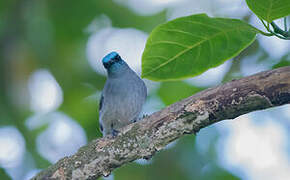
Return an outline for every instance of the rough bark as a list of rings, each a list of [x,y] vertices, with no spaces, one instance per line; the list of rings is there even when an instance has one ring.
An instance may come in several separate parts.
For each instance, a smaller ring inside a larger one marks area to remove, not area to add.
[[[115,169],[125,164],[140,158],[150,158],[158,151],[165,147],[166,145],[185,134],[195,134],[202,128],[225,119],[232,119],[239,116],[253,111],[265,109],[290,103],[290,66],[269,71],[262,72],[252,76],[232,81],[216,87],[205,90],[169,106],[164,109],[144,118],[140,121],[123,128],[121,132],[117,137],[113,138],[109,136],[97,139],[85,146],[79,149],[77,153],[69,157],[65,157],[36,176],[32,179],[95,179],[103,175],[107,176]]]

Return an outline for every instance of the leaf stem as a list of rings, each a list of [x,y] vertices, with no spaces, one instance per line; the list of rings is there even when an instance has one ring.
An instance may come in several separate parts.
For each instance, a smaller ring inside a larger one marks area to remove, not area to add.
[[[284,17],[284,31],[288,31],[287,24],[287,17]]]
[[[268,21],[267,24],[261,19],[260,20],[266,29],[269,33],[266,33],[260,30],[258,31],[264,35],[268,36],[272,36],[273,35],[281,39],[288,40],[290,40],[290,35],[289,31],[286,31],[286,32],[281,29],[273,22],[272,23],[271,21],[271,25],[274,31],[271,30],[269,24],[270,26],[270,24]],[[272,35],[269,35],[270,34]]]
[[[260,33],[266,36],[272,36],[275,34],[271,33],[271,32],[265,23],[261,18],[260,20],[266,29],[266,30],[270,32],[270,33],[265,32],[261,30],[257,29]]]
[[[271,26],[272,26],[275,33],[280,34],[285,37],[288,37],[289,35],[289,33],[288,32],[283,30],[273,22],[271,22]]]

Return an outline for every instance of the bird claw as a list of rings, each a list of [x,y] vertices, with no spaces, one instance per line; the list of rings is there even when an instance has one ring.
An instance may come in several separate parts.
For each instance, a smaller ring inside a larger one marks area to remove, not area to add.
[[[115,137],[119,134],[119,131],[114,129],[112,129],[112,136]]]
[[[132,122],[134,123],[143,119],[144,118],[150,116],[146,114],[143,114],[142,117],[137,118]]]
[[[153,155],[147,155],[149,156],[144,156],[143,159],[147,160],[147,161],[151,159]]]

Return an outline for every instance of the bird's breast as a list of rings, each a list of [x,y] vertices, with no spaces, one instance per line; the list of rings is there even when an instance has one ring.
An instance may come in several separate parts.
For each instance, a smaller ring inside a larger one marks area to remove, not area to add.
[[[136,77],[130,78],[118,79],[108,82],[104,96],[104,98],[106,103],[104,105],[105,107],[104,118],[115,118],[119,119],[121,121],[130,121],[137,116],[138,116],[141,110],[146,97],[146,92],[144,92],[144,86],[145,86],[142,80],[138,78],[134,79]]]

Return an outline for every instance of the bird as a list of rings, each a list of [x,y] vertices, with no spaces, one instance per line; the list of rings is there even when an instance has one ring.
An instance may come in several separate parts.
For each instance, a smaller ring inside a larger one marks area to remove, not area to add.
[[[107,79],[101,94],[101,97],[99,105],[99,121],[100,129],[104,137],[109,134],[110,134],[114,137],[118,135],[119,129],[138,120],[147,96],[147,90],[146,86],[144,82],[129,66],[120,56],[117,52],[111,52],[105,56],[102,60],[103,65],[107,72]]]

